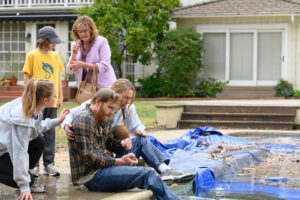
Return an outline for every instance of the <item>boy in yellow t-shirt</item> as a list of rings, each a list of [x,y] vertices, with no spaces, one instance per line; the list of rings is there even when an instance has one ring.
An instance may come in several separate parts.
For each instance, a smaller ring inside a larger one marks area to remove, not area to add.
[[[53,51],[56,45],[63,42],[58,36],[57,32],[53,27],[49,26],[45,26],[39,30],[39,38],[37,42],[37,48],[29,53],[26,58],[25,64],[23,69],[25,86],[29,79],[33,78],[36,79],[45,79],[50,81],[54,83],[56,87],[56,96],[57,98],[55,102],[54,107],[50,107],[46,108],[43,112],[43,119],[50,118],[57,118],[57,109],[61,108],[63,103],[62,87],[59,73],[65,69],[61,62],[57,53]],[[54,128],[44,133],[45,144],[45,148],[43,153],[44,173],[50,175],[54,176],[58,176],[61,174],[54,168],[55,141],[55,128]],[[31,172],[35,176],[39,176],[39,165],[38,163]]]

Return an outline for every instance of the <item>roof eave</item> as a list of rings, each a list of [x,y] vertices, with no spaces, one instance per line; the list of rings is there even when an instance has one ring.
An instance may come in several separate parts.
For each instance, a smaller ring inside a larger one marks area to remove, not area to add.
[[[296,11],[298,12],[288,13],[245,13],[247,14],[241,13],[229,13],[215,14],[211,13],[206,15],[207,14],[197,14],[193,13],[189,14],[182,14],[172,15],[173,20],[174,19],[183,18],[210,18],[229,17],[276,17],[287,16],[296,15],[300,15],[300,11]]]

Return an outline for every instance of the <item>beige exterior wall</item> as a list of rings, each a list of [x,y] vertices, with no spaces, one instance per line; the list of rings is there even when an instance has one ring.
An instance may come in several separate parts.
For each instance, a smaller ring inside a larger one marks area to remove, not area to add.
[[[232,24],[236,25],[239,24],[243,25],[248,24],[285,24],[288,26],[287,35],[287,70],[286,79],[294,85],[296,89],[300,90],[300,53],[299,49],[300,45],[300,16],[294,16],[290,15],[288,16],[270,16],[248,17],[215,17],[193,18],[184,18],[176,19],[177,27],[192,28],[198,25],[211,24]]]

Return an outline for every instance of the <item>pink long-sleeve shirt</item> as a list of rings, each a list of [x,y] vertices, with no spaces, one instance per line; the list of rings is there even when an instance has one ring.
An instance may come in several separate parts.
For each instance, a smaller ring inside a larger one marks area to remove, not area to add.
[[[94,43],[93,43],[91,48],[86,57],[86,63],[90,63],[97,64],[99,72],[98,75],[98,87],[101,88],[105,87],[110,86],[116,81],[116,76],[113,68],[111,65],[111,52],[107,39],[101,36],[97,36]],[[82,79],[83,68],[81,68],[77,70],[71,70],[70,67],[70,62],[72,55],[71,56],[68,63],[66,67],[69,73],[77,73],[78,84],[79,83],[83,80]],[[82,59],[82,55],[80,50],[79,50],[75,59],[77,61],[83,60]],[[71,52],[73,52],[73,45],[75,44],[75,40],[71,45]]]

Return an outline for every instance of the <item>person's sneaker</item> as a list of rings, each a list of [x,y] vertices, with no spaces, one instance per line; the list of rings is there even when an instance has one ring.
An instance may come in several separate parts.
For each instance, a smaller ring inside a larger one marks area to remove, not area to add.
[[[44,170],[44,174],[46,175],[55,176],[60,176],[60,174],[55,168],[53,163],[51,164],[50,164],[46,166],[45,166]]]
[[[40,173],[39,172],[39,167],[34,167],[34,168],[30,170],[30,173],[35,177],[39,177]]]
[[[163,181],[167,184],[178,183],[186,183],[192,181],[196,175],[195,173],[187,172],[182,171],[177,169],[172,168],[167,170],[166,171],[161,173],[161,177]]]
[[[34,183],[30,188],[31,192],[34,193],[45,193],[46,191],[46,186],[44,185],[39,184],[36,180]]]

